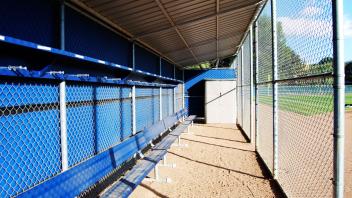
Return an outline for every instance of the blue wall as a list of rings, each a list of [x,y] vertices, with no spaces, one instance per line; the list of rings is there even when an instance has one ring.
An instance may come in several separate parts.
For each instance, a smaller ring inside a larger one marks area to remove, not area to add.
[[[235,69],[213,69],[211,70],[185,70],[185,99],[185,107],[188,108],[190,115],[196,115],[199,117],[205,117],[204,108],[205,99],[204,101],[205,89],[205,79],[236,79],[236,73]]]

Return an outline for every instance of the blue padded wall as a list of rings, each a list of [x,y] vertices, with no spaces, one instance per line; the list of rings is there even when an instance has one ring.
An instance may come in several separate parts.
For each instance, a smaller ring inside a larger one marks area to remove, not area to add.
[[[69,166],[72,166],[94,155],[95,151],[95,127],[94,122],[95,110],[94,106],[90,102],[94,101],[94,87],[90,85],[81,86],[72,84],[67,86],[66,91],[67,98],[66,101],[72,104],[67,107],[67,123],[68,145],[68,158]]]
[[[67,85],[67,101],[69,104],[67,110],[67,120],[69,161],[69,165],[72,166],[92,156],[97,153],[99,153],[122,141],[131,135],[131,98],[129,97],[131,89],[129,88],[122,88],[115,86],[73,85]]]
[[[17,82],[8,82],[0,81],[0,124],[0,159],[1,167],[0,186],[0,197],[8,197],[13,196],[43,181],[60,172],[61,166],[60,141],[59,110],[58,108],[59,96],[58,84],[29,83]]]
[[[28,1],[18,0],[7,0],[5,1],[1,1],[0,10],[1,15],[0,26],[0,35],[9,36],[20,39],[52,47],[58,48],[60,43],[60,29],[59,22],[60,18],[59,5],[59,1],[53,0],[49,0],[45,1],[41,0],[32,0]]]
[[[159,89],[151,88],[138,88],[137,86],[136,91],[136,128],[137,132],[142,130],[146,127],[148,127],[156,123],[159,119]]]
[[[161,69],[162,73],[161,71],[162,76],[171,77],[169,78],[174,78],[174,68],[173,64],[172,64],[167,61],[163,59],[162,60]]]
[[[178,81],[179,80],[183,80],[183,71],[180,69],[176,67],[175,73],[176,71],[175,76]]]
[[[141,71],[146,71],[152,73],[158,74],[159,72],[159,57],[145,49],[137,45],[135,45],[135,53],[136,69],[143,70]]]
[[[131,67],[131,54],[132,44],[127,40],[120,36],[114,32],[78,12],[73,9],[66,6],[65,11],[65,20],[66,24],[65,29],[66,34],[65,37],[65,50],[71,51],[75,53],[92,57],[104,60],[125,66]]]

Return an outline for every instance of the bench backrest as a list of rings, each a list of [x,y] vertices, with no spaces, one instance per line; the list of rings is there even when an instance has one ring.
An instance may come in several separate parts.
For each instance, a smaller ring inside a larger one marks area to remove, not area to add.
[[[105,176],[118,167],[124,162],[130,159],[139,151],[145,148],[151,140],[156,139],[160,133],[164,132],[176,122],[178,116],[183,115],[186,111],[181,111],[176,114],[170,116],[137,134],[129,138],[115,146],[65,171],[19,195],[18,197],[72,197],[76,196],[100,180]]]

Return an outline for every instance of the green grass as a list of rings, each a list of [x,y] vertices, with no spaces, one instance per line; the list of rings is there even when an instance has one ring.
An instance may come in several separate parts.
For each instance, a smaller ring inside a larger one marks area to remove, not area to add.
[[[289,95],[279,96],[279,109],[285,111],[290,112],[294,112],[303,115],[307,115],[305,116],[327,113],[333,111],[333,95],[301,95]],[[272,96],[265,96],[261,95],[259,98],[259,103],[268,105],[272,106]],[[346,94],[345,103],[352,106],[352,93]]]
[[[345,99],[345,103],[348,105],[352,105],[352,93],[347,93]]]
[[[328,112],[332,112],[333,108],[333,97],[329,95],[286,95],[284,96],[279,96],[279,109],[284,111],[293,112],[303,115],[312,115],[326,113]],[[269,96],[260,96],[259,99],[259,103],[260,103],[268,105],[272,105],[272,98]]]

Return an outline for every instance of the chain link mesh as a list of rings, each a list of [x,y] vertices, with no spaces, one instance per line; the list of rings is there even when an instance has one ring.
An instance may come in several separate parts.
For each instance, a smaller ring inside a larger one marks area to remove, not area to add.
[[[272,73],[272,66],[273,68],[272,59],[272,34],[271,11],[271,1],[268,1],[264,7],[261,14],[257,19],[258,27],[258,56],[257,77],[257,90],[258,104],[257,109],[258,129],[257,133],[258,137],[257,140],[258,140],[257,144],[258,152],[264,161],[271,172],[273,173],[273,146],[273,106]]]
[[[77,85],[74,84],[68,84],[66,89],[67,99],[67,122],[68,144],[68,149],[69,165],[72,166],[90,157],[107,149],[123,140],[131,135],[131,108],[132,104],[131,95],[131,88],[112,86]]]
[[[136,128],[137,132],[142,130],[146,127],[148,127],[152,125],[158,121],[159,119],[159,98],[160,96],[159,89],[153,88],[138,88],[140,87],[136,88]]]
[[[173,96],[173,88],[162,88],[162,114],[163,118],[164,118],[173,114],[173,105],[174,101]]]
[[[278,180],[288,197],[331,197],[333,188],[332,180],[333,176],[333,81],[331,73],[333,69],[332,62],[333,53],[332,38],[332,0],[322,1],[291,1],[277,0],[278,38],[278,74],[280,81],[278,90],[279,118],[279,155]],[[329,74],[324,76],[315,76],[327,73]],[[296,79],[300,77],[306,78]]]
[[[30,83],[0,81],[0,88],[0,162],[1,166],[0,183],[0,197],[7,197],[14,196],[35,185],[57,174],[61,171],[60,136],[59,109],[59,96],[58,98],[59,89],[58,84]]]
[[[243,130],[249,139],[250,137],[251,139],[251,116],[251,86],[252,86],[251,81],[251,48],[250,37],[248,34],[244,41],[243,46],[243,60],[242,75],[243,73],[242,80],[243,81],[242,88],[242,93],[243,117],[243,121],[242,126]]]
[[[258,104],[257,108],[258,140],[257,144],[258,152],[272,173],[274,173],[273,111],[273,83],[278,83],[278,115],[278,167],[276,178],[288,197],[331,197],[333,188],[333,109],[333,78],[332,73],[333,69],[332,36],[332,1],[309,1],[277,0],[277,31],[278,61],[278,79],[273,79],[272,24],[271,1],[267,2],[257,20],[258,28],[258,64],[257,89]],[[244,67],[243,77],[239,76],[239,80],[243,78],[244,87],[246,80]],[[242,114],[246,118],[246,109]],[[244,51],[244,57],[249,53]],[[243,120],[244,129],[246,120]],[[247,46],[245,42],[243,47]]]
[[[182,111],[183,101],[183,97],[182,99],[183,95],[182,96],[183,92],[183,86],[182,84],[178,84],[178,86],[174,89],[176,89],[175,94],[176,92],[176,112],[180,111],[181,109]]]
[[[59,84],[47,82],[43,83],[18,81],[11,80],[7,81],[1,80],[0,85],[0,159],[1,165],[0,184],[0,197],[8,197],[15,196],[44,181],[62,172],[60,125],[60,95]],[[82,83],[66,82],[66,102],[68,157],[69,168],[90,158],[116,145],[132,135],[132,87],[120,85],[108,85],[89,83]],[[160,92],[158,87],[136,87],[136,124],[139,131],[160,120]],[[163,104],[164,118],[173,114],[174,88],[163,88]],[[182,101],[182,94],[176,92],[180,98],[176,101]]]
[[[240,50],[238,54],[239,54],[238,58],[237,59],[238,63],[237,68],[237,81],[236,85],[237,89],[237,108],[238,106],[237,113],[237,123],[242,126],[243,126],[243,103],[242,98],[243,100],[242,79],[242,50]]]

